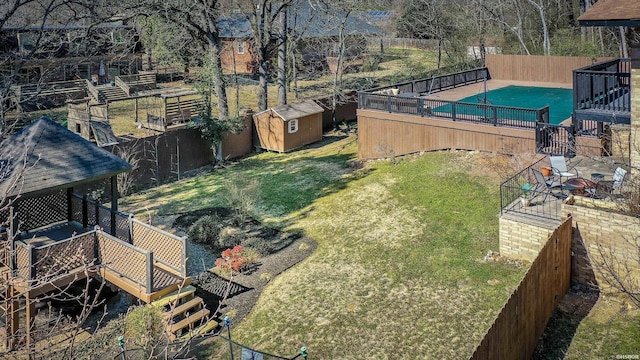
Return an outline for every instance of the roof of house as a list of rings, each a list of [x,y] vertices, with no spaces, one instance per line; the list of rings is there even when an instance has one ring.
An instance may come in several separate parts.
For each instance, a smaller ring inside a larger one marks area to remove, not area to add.
[[[347,15],[344,11],[318,4],[313,6],[306,2],[299,2],[294,6],[289,9],[288,18],[288,27],[296,32],[296,36],[303,38],[312,38],[335,37],[339,36],[341,21],[343,17]],[[252,37],[251,25],[245,15],[236,13],[230,16],[220,19],[218,24],[219,28],[220,37],[225,38],[248,38]],[[348,36],[351,35],[380,35],[384,33],[382,29],[368,23],[355,14],[349,14],[345,25],[344,34]],[[317,7],[323,7],[319,10]]]
[[[131,165],[125,161],[68,130],[47,117],[42,117],[1,143],[0,152],[0,193],[1,197],[25,196],[31,194],[48,192],[98,180],[104,179],[131,169]]]
[[[640,1],[636,0],[599,0],[596,4],[592,5],[587,11],[578,18],[578,20],[581,26],[640,26]]]
[[[271,110],[273,111],[280,117],[285,121],[291,120],[310,115],[321,113],[325,110],[319,105],[312,100],[307,100],[301,102],[273,107]]]

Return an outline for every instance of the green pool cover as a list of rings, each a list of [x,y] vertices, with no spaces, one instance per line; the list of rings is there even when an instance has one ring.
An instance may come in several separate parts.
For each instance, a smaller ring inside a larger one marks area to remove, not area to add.
[[[538,109],[548,105],[550,108],[549,123],[553,124],[558,124],[570,117],[573,111],[572,102],[573,94],[571,89],[518,86],[512,85],[503,88],[487,91],[486,95],[488,104],[495,105],[517,107],[531,109]],[[457,102],[478,104],[483,102],[485,93],[481,92],[479,94],[467,97],[460,100]],[[435,112],[451,112],[451,105],[443,105],[434,109]],[[481,112],[482,110],[472,108],[474,112]],[[498,114],[500,117],[501,110]]]

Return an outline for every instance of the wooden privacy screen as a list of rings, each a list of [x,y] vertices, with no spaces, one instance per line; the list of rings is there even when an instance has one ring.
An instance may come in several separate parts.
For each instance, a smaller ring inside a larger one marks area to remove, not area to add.
[[[176,271],[182,276],[186,276],[185,261],[186,253],[185,241],[184,239],[160,230],[135,219],[131,219],[132,241],[132,245],[147,250],[152,251],[156,261],[160,262]]]
[[[485,62],[486,66],[489,70],[492,79],[537,82],[572,83],[573,79],[573,70],[605,60],[609,60],[610,58],[568,57],[556,56],[526,55],[503,55],[487,54]]]

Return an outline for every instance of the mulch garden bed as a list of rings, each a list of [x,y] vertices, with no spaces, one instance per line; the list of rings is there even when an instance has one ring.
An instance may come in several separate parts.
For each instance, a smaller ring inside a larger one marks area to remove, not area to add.
[[[233,275],[231,281],[210,271],[204,272],[199,275],[192,277],[192,284],[196,289],[196,294],[202,298],[207,306],[212,311],[219,310],[217,315],[221,318],[229,314],[235,324],[246,317],[256,302],[268,282],[281,273],[308,257],[317,248],[317,242],[310,238],[284,232],[263,225],[255,219],[249,218],[236,228],[248,237],[260,238],[269,243],[271,251],[258,259],[257,266],[248,271]],[[233,212],[227,208],[208,208],[184,214],[178,217],[174,222],[173,227],[182,232],[186,232],[190,226],[203,216],[215,215],[228,225],[233,227]]]

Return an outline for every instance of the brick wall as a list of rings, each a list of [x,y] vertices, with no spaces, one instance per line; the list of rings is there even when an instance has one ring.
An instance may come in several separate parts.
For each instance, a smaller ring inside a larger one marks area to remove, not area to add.
[[[550,235],[554,231],[555,227],[546,226],[541,224],[529,224],[502,216],[499,220],[499,251],[501,255],[518,259],[533,261],[537,256],[540,250],[544,246]]]
[[[640,234],[640,221],[636,218],[619,213],[612,208],[614,204],[596,200],[577,198],[573,205],[562,204],[562,217],[570,215],[573,217],[574,234],[574,258],[572,262],[573,279],[576,284],[583,286],[590,286],[595,281],[602,291],[611,290],[604,280],[608,273],[602,271],[603,258],[625,267],[628,266],[631,274],[636,280],[640,279],[640,261],[637,257],[638,249],[632,242],[637,241]]]
[[[630,157],[630,125],[622,124],[611,125],[612,137],[611,152],[612,150],[611,158],[614,162],[621,163],[629,165]]]

